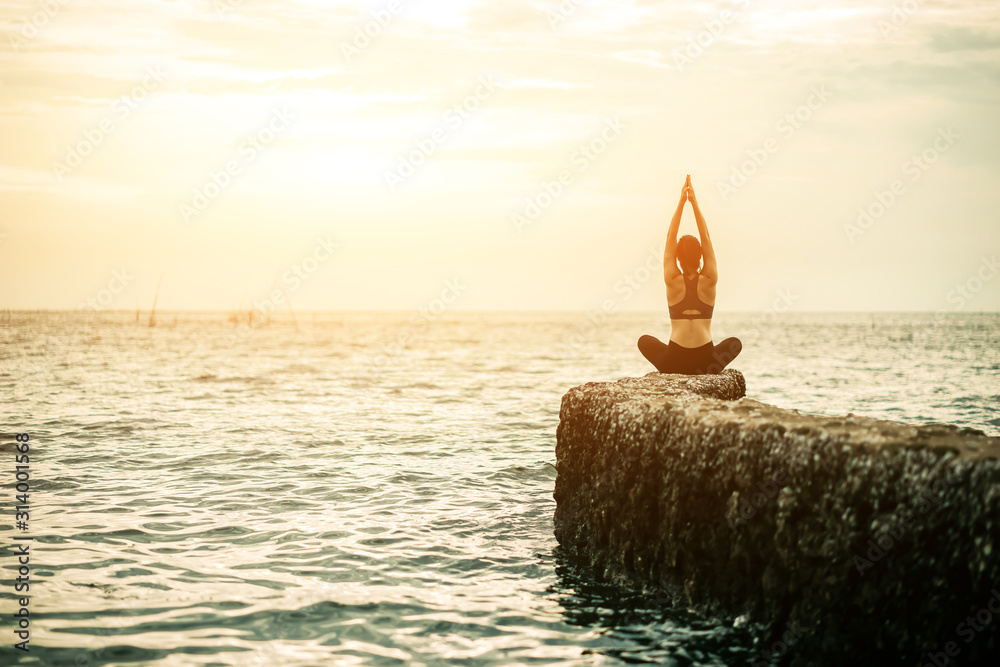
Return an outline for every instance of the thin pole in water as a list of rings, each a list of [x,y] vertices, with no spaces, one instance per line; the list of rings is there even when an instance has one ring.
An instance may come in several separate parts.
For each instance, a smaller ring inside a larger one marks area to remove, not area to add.
[[[161,275],[158,281],[153,304],[148,325],[150,327],[155,327],[155,315],[158,297],[164,274],[161,273]]]

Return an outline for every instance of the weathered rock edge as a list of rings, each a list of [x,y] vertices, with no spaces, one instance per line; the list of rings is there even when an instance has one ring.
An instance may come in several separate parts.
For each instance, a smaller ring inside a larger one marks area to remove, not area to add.
[[[999,615],[976,631],[964,620],[989,608],[995,590],[1000,592],[1000,439],[950,425],[910,426],[862,417],[824,417],[785,410],[745,398],[744,376],[731,369],[718,376],[679,376],[654,373],[613,383],[590,383],[574,388],[563,397],[558,428],[555,533],[563,550],[593,568],[596,576],[668,596],[673,604],[683,604],[729,619],[745,616],[763,630],[766,646],[775,646],[784,664],[925,664],[928,653],[944,655],[950,641],[959,652],[948,664],[997,664]],[[801,630],[792,641],[788,626]]]

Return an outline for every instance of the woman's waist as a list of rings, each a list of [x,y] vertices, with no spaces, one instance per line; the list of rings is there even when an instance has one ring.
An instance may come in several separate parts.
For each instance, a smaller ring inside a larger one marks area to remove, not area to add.
[[[700,347],[708,343],[712,343],[711,326],[711,319],[687,320],[676,320],[672,319],[670,340],[682,346],[690,348]]]

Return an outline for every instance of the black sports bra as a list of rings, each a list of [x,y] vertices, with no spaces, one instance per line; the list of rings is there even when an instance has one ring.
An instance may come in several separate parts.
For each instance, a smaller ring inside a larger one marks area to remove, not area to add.
[[[698,297],[698,281],[700,274],[696,273],[690,278],[684,275],[685,285],[685,294],[682,300],[676,304],[669,306],[669,311],[671,319],[685,319],[689,320],[702,319],[711,319],[714,311],[714,306],[706,304]],[[696,313],[684,314],[688,310],[698,311]]]

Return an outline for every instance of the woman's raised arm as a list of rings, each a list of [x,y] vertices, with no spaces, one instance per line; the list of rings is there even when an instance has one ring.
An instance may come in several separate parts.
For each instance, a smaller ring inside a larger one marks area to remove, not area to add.
[[[703,264],[701,275],[706,278],[713,281],[718,280],[718,270],[716,257],[705,219],[700,210],[693,188],[690,183],[690,177],[688,177],[685,190],[687,199],[691,202],[695,216],[699,232],[703,258]]]
[[[681,274],[676,259],[677,237],[684,207],[688,197],[688,190],[690,186],[690,177],[689,174],[681,193],[680,199],[668,230],[663,261],[663,267],[665,284],[671,280]]]

